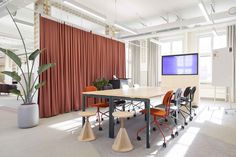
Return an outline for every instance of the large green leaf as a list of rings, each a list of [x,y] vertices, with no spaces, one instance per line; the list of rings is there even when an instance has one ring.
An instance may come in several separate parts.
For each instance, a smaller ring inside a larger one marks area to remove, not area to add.
[[[35,85],[35,89],[38,89],[45,85],[47,83],[44,81]]]
[[[34,52],[33,51],[29,57],[29,60],[35,60],[36,58],[43,50],[36,49]]]
[[[9,50],[5,49],[4,49],[0,47],[0,51],[1,51],[14,61],[16,65],[17,64],[20,68],[22,64],[22,63],[20,58],[13,52]]]
[[[22,96],[20,91],[16,89],[12,89],[11,91],[10,89],[10,93],[14,94],[18,96]]]
[[[15,72],[7,71],[3,71],[0,73],[2,73],[9,76],[18,82],[22,81],[21,80],[21,77]]]
[[[45,64],[41,65],[38,69],[38,74],[40,74],[49,69],[50,68],[55,66],[55,64],[51,63],[47,64]]]

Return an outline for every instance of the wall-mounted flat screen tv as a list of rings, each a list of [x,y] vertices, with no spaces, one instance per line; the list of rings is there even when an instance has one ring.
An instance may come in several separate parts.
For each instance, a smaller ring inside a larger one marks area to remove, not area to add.
[[[198,75],[198,54],[196,53],[192,53],[194,54],[188,54],[174,55],[162,56],[162,75]]]

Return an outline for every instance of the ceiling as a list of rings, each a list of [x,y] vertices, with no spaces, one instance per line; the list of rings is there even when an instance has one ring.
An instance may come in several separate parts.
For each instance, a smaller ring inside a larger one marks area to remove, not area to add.
[[[97,0],[76,0],[77,2],[82,4],[102,14],[106,15],[108,19],[112,20],[116,20],[122,23],[130,22],[132,21],[139,20],[140,17],[145,19],[147,18],[151,18],[156,17],[160,15],[162,15],[168,12],[175,12],[182,9],[198,4],[198,0],[164,0],[166,1],[160,0],[108,0],[99,0],[99,4]]]
[[[178,20],[178,17],[182,19],[187,19],[202,16],[202,13],[198,6],[199,0],[140,0],[99,0],[99,4],[97,0],[74,0],[79,3],[97,12],[106,16],[107,17],[107,21],[112,23],[116,21],[117,22],[128,26],[133,29],[138,29],[150,26],[159,25],[167,22],[161,17],[169,18],[169,22],[172,22]],[[236,6],[236,0],[203,0],[209,12],[210,12],[210,4],[213,3],[215,4],[215,8],[216,14],[223,11],[227,11],[230,7]]]
[[[187,27],[193,27],[208,24],[204,18],[202,13],[198,6],[199,0],[98,0],[73,0],[78,3],[106,17],[106,20],[104,24],[108,24],[113,25],[114,23],[118,23],[137,32],[138,34],[146,34],[165,30],[169,30],[176,27],[180,28]],[[0,21],[1,25],[0,34],[0,46],[5,46],[17,51],[19,54],[22,50],[22,46],[19,35],[9,16],[4,8],[0,6]],[[52,16],[57,19],[60,19],[86,29],[103,34],[105,31],[104,25],[85,19],[61,10],[60,8],[52,7]],[[236,15],[231,16],[227,14],[230,7],[236,7],[236,0],[202,0],[206,6],[208,13],[211,13],[211,4],[214,4],[215,13],[213,13],[215,22],[234,21],[236,20]],[[34,9],[33,4],[34,0],[10,0],[8,6],[10,10],[18,10],[14,18],[15,18],[28,24],[33,24],[34,20]],[[18,23],[19,26],[24,38],[28,49],[32,50],[34,46],[33,38],[34,28],[29,25]],[[119,37],[122,38],[128,38],[133,35],[125,31],[120,30]],[[60,5],[64,5],[63,0],[51,0],[52,3],[55,2],[59,3]]]

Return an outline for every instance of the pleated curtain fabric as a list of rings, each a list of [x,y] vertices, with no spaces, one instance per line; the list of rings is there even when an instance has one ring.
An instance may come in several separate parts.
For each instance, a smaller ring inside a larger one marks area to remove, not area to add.
[[[233,56],[233,85],[231,91],[232,91],[231,98],[231,102],[232,100],[235,104],[236,102],[236,25],[231,25],[227,27],[227,46],[232,48]]]
[[[139,84],[141,83],[140,72],[140,65],[141,67],[140,62],[140,41],[132,41],[132,43],[131,41],[129,45],[131,56],[131,73],[132,83],[135,84]]]
[[[149,38],[147,41],[147,58],[148,56],[147,61],[147,86],[158,86],[158,54],[159,56],[158,49],[158,45],[154,43],[150,42]]]
[[[46,81],[46,85],[39,90],[38,100],[40,111],[40,117],[49,117],[68,112],[81,109],[83,89],[97,79],[103,77],[110,80],[114,74],[120,78],[125,78],[125,45],[124,43],[87,32],[71,26],[42,17],[40,17],[40,49],[44,49],[44,52],[40,54],[40,65],[47,63],[56,63],[55,67],[43,73],[40,77],[40,81]]]

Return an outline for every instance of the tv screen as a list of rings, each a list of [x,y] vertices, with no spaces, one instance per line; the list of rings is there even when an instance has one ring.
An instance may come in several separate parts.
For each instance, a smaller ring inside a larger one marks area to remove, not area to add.
[[[162,75],[198,75],[198,54],[196,53],[192,54],[188,54],[174,55],[162,56]]]

